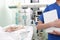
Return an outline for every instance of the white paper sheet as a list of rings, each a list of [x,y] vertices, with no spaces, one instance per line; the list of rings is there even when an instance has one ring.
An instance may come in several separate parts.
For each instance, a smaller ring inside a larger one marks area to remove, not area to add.
[[[47,23],[52,22],[56,20],[58,20],[57,11],[55,10],[51,10],[53,11],[50,11],[43,13],[44,19],[44,23]],[[47,28],[46,31],[47,32],[53,32],[53,30],[60,31],[60,28],[50,27],[51,28]]]

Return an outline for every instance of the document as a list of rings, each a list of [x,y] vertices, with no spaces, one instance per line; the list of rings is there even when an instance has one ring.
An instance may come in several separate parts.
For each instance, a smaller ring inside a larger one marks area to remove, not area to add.
[[[45,24],[51,22],[56,21],[54,20],[58,20],[57,10],[56,12],[56,10],[53,10],[43,13],[44,21]],[[53,32],[53,30],[60,31],[60,28],[50,27],[51,28],[47,28],[46,31],[46,32],[50,33],[48,32]]]

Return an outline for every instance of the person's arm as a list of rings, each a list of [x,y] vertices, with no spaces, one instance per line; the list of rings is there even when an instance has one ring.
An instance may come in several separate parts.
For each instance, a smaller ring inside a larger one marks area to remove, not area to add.
[[[39,21],[37,25],[37,29],[40,30],[41,29],[45,29],[56,25],[55,24],[54,22],[47,23],[45,24],[41,22],[43,21]]]
[[[60,28],[60,19],[58,20],[57,20],[53,22],[52,22],[45,24],[41,22],[43,21],[39,21],[37,25],[37,28],[38,30],[48,28],[54,26],[58,28]],[[60,35],[60,32],[55,30],[49,34]]]
[[[55,27],[60,28],[60,19],[59,19],[55,21]]]

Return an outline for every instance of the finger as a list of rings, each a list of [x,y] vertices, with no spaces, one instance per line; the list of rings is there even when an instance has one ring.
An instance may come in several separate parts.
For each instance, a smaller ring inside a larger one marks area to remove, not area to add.
[[[59,18],[58,20],[60,20]]]
[[[54,32],[48,32],[51,34],[57,34]]]
[[[57,34],[58,33],[60,33],[58,31],[54,30],[53,32]]]
[[[60,35],[60,32],[54,30],[54,33],[56,33],[56,35]]]

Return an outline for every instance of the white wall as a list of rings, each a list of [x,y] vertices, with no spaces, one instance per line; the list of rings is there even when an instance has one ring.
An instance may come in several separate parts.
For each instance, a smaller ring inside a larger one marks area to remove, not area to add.
[[[6,24],[6,11],[5,8],[6,10],[5,5],[5,1],[4,0],[0,0],[0,26],[2,26]]]
[[[0,26],[4,26],[14,23],[13,21],[12,23],[12,18],[13,18],[11,13],[8,13],[6,5],[6,0],[0,0]],[[7,4],[8,4],[8,3],[7,2]]]
[[[55,2],[57,0],[40,0],[38,1],[42,4],[51,4]]]
[[[6,26],[6,25],[14,24],[15,23],[15,15],[14,12],[15,12],[15,10],[11,10],[8,8],[9,5],[12,4],[11,2],[13,2],[12,0],[0,0],[0,26]],[[9,4],[10,3],[10,4]]]

